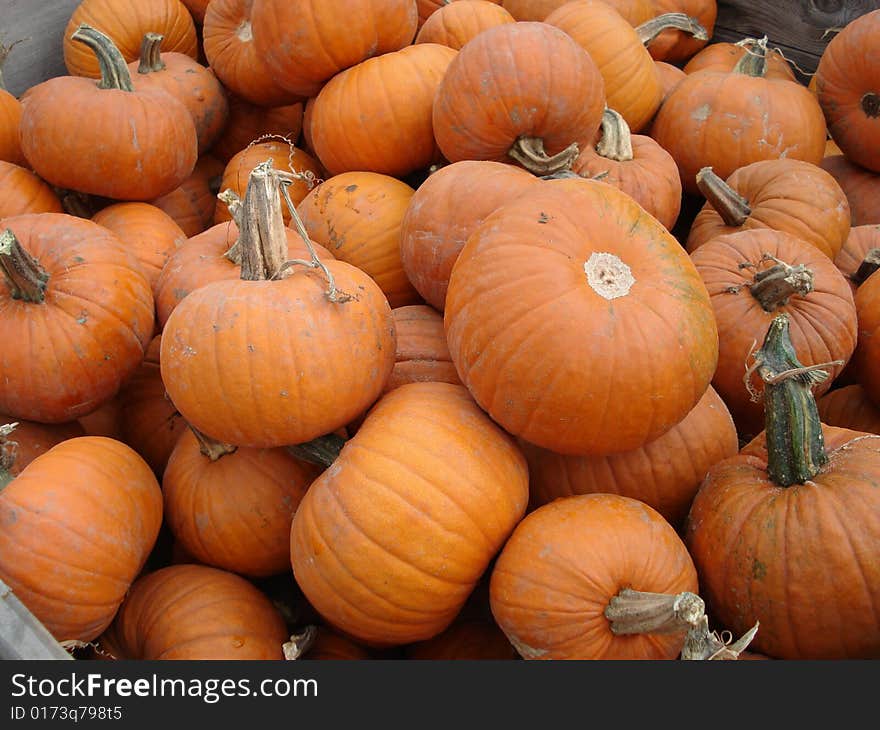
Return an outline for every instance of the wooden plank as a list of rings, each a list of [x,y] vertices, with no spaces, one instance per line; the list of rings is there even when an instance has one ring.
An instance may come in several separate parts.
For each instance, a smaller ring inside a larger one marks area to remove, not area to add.
[[[62,38],[66,24],[80,0],[0,0],[0,43],[7,47],[12,43],[16,43],[3,66],[3,80],[9,92],[18,96],[29,87],[46,79],[67,73],[62,54]]]
[[[768,36],[769,46],[779,48],[788,59],[801,67],[799,77],[806,82],[815,70],[822,52],[834,35],[831,29],[840,28],[858,16],[880,8],[880,0],[718,0],[718,12],[713,41],[738,41],[745,37],[757,37]]]

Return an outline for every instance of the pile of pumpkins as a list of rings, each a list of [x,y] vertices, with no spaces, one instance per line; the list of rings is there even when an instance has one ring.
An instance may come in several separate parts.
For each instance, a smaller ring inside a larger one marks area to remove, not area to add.
[[[828,659],[880,657],[880,253],[880,9],[857,17],[831,37],[808,86],[765,37],[711,43],[717,8],[713,0],[325,0],[82,0],[61,39],[68,72],[0,102],[0,577],[62,645],[81,659]]]

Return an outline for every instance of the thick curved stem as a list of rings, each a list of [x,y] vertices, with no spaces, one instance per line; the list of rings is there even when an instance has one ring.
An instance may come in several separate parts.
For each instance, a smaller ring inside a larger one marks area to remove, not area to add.
[[[603,113],[601,125],[602,134],[600,140],[596,146],[596,151],[600,156],[617,161],[629,161],[633,159],[632,139],[630,127],[620,113],[612,109],[606,107]]]
[[[233,453],[237,450],[236,446],[219,442],[207,436],[189,423],[189,427],[199,444],[201,454],[214,462],[225,456]]]
[[[695,626],[687,633],[680,656],[681,660],[736,660],[752,641],[758,631],[759,623],[757,623],[739,639],[734,642],[709,629],[707,616],[703,616]]]
[[[804,483],[815,476],[828,459],[812,387],[828,378],[830,374],[824,369],[839,362],[806,367],[798,359],[790,339],[788,314],[778,314],[772,321],[762,346],[755,354],[755,363],[747,373],[747,378],[755,370],[764,382],[765,433],[768,458],[768,474],[774,483],[782,487]]]
[[[880,268],[880,248],[871,248],[866,254],[857,271],[850,276],[850,278],[858,287]]]
[[[286,446],[286,450],[295,458],[324,467],[329,467],[337,458],[345,443],[345,439],[334,433],[330,433],[302,444]]]
[[[10,289],[12,298],[32,303],[43,303],[49,275],[32,256],[23,249],[11,229],[7,229],[0,234],[0,267]]]
[[[733,73],[738,73],[755,77],[763,77],[766,75],[767,63],[767,48],[768,38],[766,36],[754,40],[750,47],[742,46],[746,52],[744,56],[737,62],[733,69]]]
[[[676,594],[665,594],[646,592],[625,588],[610,600],[604,612],[605,616],[611,623],[611,631],[617,635],[641,634],[646,633],[660,634],[684,632],[691,628],[705,613],[705,603],[698,595],[688,592]]]
[[[113,89],[127,91],[133,91],[133,86],[129,69],[124,57],[108,36],[95,28],[86,24],[82,24],[71,34],[71,39],[87,46],[95,53],[99,64],[101,76],[98,87],[104,89]]]
[[[161,71],[167,67],[161,57],[161,45],[165,37],[157,33],[149,32],[144,35],[142,42],[137,72],[140,74],[146,74]]]
[[[667,29],[674,29],[682,31],[690,35],[696,40],[707,41],[709,37],[707,30],[700,24],[698,19],[679,12],[673,12],[660,15],[643,23],[635,28],[637,34],[643,45],[648,45],[662,32]]]
[[[561,151],[551,156],[545,152],[543,138],[520,136],[508,151],[508,155],[532,173],[538,176],[548,175],[570,168],[579,155],[578,144],[574,142]]]
[[[773,312],[787,304],[790,297],[795,295],[804,296],[813,291],[814,273],[803,264],[792,266],[772,256],[765,255],[764,260],[774,261],[774,265],[755,274],[753,282],[749,287],[751,293],[766,312]]]
[[[279,177],[273,168],[271,159],[257,165],[250,174],[242,205],[239,229],[239,247],[241,262],[241,279],[253,281],[272,280],[281,275],[287,256],[287,239],[281,205],[281,186]]]
[[[735,227],[742,226],[751,214],[751,209],[747,200],[736,192],[709,167],[704,167],[698,171],[695,180],[698,189],[716,212],[720,215],[726,225]]]

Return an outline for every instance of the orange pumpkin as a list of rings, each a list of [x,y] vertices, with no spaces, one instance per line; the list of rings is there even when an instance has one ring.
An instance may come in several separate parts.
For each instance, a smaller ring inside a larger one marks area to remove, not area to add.
[[[649,593],[674,595],[697,591],[697,574],[687,548],[669,523],[657,512],[638,500],[613,494],[587,494],[559,499],[535,510],[519,523],[499,556],[491,573],[490,598],[493,617],[522,657],[529,660],[578,659],[668,660],[677,658],[684,644],[685,630],[616,636],[604,611],[623,588]]]
[[[405,650],[406,658],[412,660],[433,660],[437,661],[460,660],[512,660],[520,657],[502,630],[491,620],[467,618],[454,621],[446,630],[431,639],[408,645]]]
[[[63,208],[60,199],[50,186],[32,171],[13,163],[0,160],[0,219],[28,213],[37,213],[48,212],[63,213]]]
[[[880,224],[880,174],[865,169],[856,164],[849,161],[844,155],[839,154],[824,157],[820,163],[820,167],[830,173],[837,181],[846,195],[850,207],[852,226],[858,226],[872,224]]]
[[[178,224],[188,238],[204,231],[212,224],[217,201],[217,194],[225,165],[212,155],[207,154],[200,157],[192,173],[174,190],[150,202],[164,211]]]
[[[329,249],[335,258],[353,265],[368,273],[381,288],[392,308],[418,303],[420,298],[403,269],[400,250],[401,222],[415,191],[404,182],[385,174],[364,171],[343,173],[331,177],[310,190],[298,203],[297,209],[310,239]]]
[[[442,315],[428,305],[418,304],[398,307],[392,310],[397,338],[397,346],[394,367],[385,388],[385,393],[407,383],[427,381],[457,384],[461,383],[451,359],[446,341]]]
[[[63,424],[42,424],[37,422],[16,420],[4,414],[0,414],[0,468],[13,477],[17,475],[38,456],[44,453],[53,446],[68,439],[86,435],[80,423],[75,421]]]
[[[302,131],[303,119],[303,104],[299,102],[277,106],[262,107],[230,94],[229,99],[229,117],[220,137],[211,148],[210,153],[225,164],[236,154],[240,152],[253,142],[261,141],[263,137],[285,138],[295,142]]]
[[[0,85],[0,161],[19,165],[26,162],[21,150],[19,138],[20,121],[22,110],[20,101]]]
[[[687,60],[703,48],[714,33],[718,9],[717,0],[652,0],[655,14],[679,13],[696,21],[704,32],[696,34],[682,28],[670,28],[665,30],[649,42],[647,47],[653,58],[657,60],[679,63]]]
[[[866,393],[873,403],[880,406],[880,370],[877,366],[880,353],[880,284],[880,277],[874,273],[858,287],[855,297],[858,325],[858,344],[853,359],[853,369],[857,382],[863,386]]]
[[[849,281],[854,291],[872,274],[880,267],[880,225],[852,226],[846,241],[834,259],[835,264]]]
[[[335,628],[370,646],[395,646],[433,638],[450,625],[524,511],[528,497],[528,476],[525,460],[511,438],[487,417],[461,385],[423,382],[404,385],[384,395],[372,409],[354,437],[347,441],[335,462],[309,488],[294,517],[291,533],[291,552],[294,577],[312,606]]]
[[[857,383],[833,389],[816,400],[819,417],[822,423],[841,428],[880,435],[880,408],[868,398],[863,387]]]
[[[600,182],[579,178],[544,181],[494,211],[471,234],[452,270],[444,315],[449,349],[459,375],[479,403],[505,430],[534,444],[562,453],[599,455],[637,448],[665,432],[684,418],[706,391],[717,363],[717,331],[708,293],[684,250],[666,229],[624,192]]]
[[[737,64],[758,45],[758,40],[753,38],[745,38],[737,42],[716,42],[706,46],[693,55],[683,67],[684,74],[690,74],[703,70],[722,71],[732,71]],[[782,54],[778,49],[767,49],[765,77],[797,81],[794,71]]]
[[[421,24],[414,43],[436,43],[458,50],[467,42],[484,30],[499,24],[516,22],[512,15],[497,3],[489,0],[460,0],[439,5],[425,22]]]
[[[83,436],[62,441],[32,461],[19,475],[0,489],[0,577],[58,640],[92,641],[109,625],[130,586],[144,564],[156,540],[162,519],[162,496],[155,476],[146,464],[132,449],[118,441],[101,437]]]

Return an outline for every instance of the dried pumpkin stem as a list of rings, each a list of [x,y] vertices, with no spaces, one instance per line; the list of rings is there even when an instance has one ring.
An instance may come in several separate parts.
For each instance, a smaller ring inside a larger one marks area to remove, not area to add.
[[[214,462],[225,456],[233,453],[237,450],[237,446],[220,442],[206,435],[190,424],[188,425],[199,444],[200,453]]]
[[[0,42],[0,90],[7,90],[3,74],[3,68],[10,53],[13,48],[20,43],[30,40],[30,38],[21,38],[12,42],[8,45]]]
[[[812,387],[830,377],[825,365],[805,367],[798,359],[790,339],[788,314],[778,314],[772,321],[762,346],[754,355],[755,363],[751,370],[756,371],[764,383],[765,432],[768,457],[768,474],[774,483],[782,487],[804,483],[815,476],[828,459]]]
[[[746,52],[743,56],[735,65],[732,72],[755,77],[764,77],[766,74],[767,66],[768,38],[765,36],[759,39],[749,39],[755,41],[748,46],[744,44],[742,46]]]
[[[737,227],[742,226],[751,214],[751,210],[748,200],[739,194],[714,172],[712,168],[707,166],[700,169],[696,175],[696,184],[698,189],[715,211],[719,214],[726,225]]]
[[[698,620],[697,624],[687,632],[680,656],[681,660],[737,660],[739,656],[748,646],[754,638],[759,628],[759,623],[757,623],[739,639],[734,642],[728,631],[720,635],[716,632],[709,630],[708,619],[705,615]]]
[[[146,74],[163,70],[167,67],[161,56],[161,46],[165,36],[153,32],[149,32],[144,35],[140,51],[139,62],[137,72],[140,74]]]
[[[630,127],[620,113],[612,109],[606,107],[603,113],[601,125],[602,134],[600,140],[596,146],[596,150],[599,155],[605,158],[617,161],[629,161],[633,159],[632,139]]]
[[[526,136],[520,136],[508,151],[508,155],[532,173],[539,176],[552,174],[570,168],[579,155],[579,149],[577,143],[573,142],[566,148],[552,156],[548,155],[544,149],[544,142],[542,138]]]
[[[333,432],[316,438],[306,443],[286,446],[286,450],[295,458],[324,467],[329,467],[338,457],[346,440]]]
[[[49,275],[30,254],[23,249],[11,229],[7,229],[0,234],[0,267],[10,289],[12,298],[32,303],[43,303]]]
[[[217,194],[217,198],[226,205],[234,223],[239,231],[241,228],[242,201],[236,192],[229,188]],[[236,265],[240,265],[241,261],[239,237],[235,241],[223,256]]]
[[[880,248],[872,248],[866,253],[865,257],[859,266],[856,272],[849,277],[858,287],[880,268]]]
[[[317,637],[318,629],[316,625],[309,625],[299,632],[291,634],[289,640],[282,645],[284,660],[296,660],[302,658],[310,649],[314,643]]]
[[[18,448],[18,443],[10,438],[18,424],[17,422],[0,425],[0,491],[11,482],[14,478],[12,471],[16,459]]]
[[[241,263],[241,279],[252,281],[272,280],[281,276],[287,252],[287,237],[282,211],[279,178],[272,166],[271,159],[259,164],[251,171],[242,203],[239,230],[239,247]]]
[[[701,25],[697,18],[678,12],[662,14],[636,27],[636,32],[643,45],[649,45],[663,30],[673,29],[682,31],[690,35],[696,40],[706,41],[710,38],[705,27]]]
[[[677,594],[665,594],[639,591],[625,588],[610,600],[605,610],[605,616],[611,623],[611,631],[616,635],[676,633],[686,631],[692,627],[705,612],[705,603],[696,593],[684,592]]]
[[[805,296],[813,291],[814,273],[803,264],[792,266],[765,253],[763,260],[775,262],[772,266],[756,273],[753,282],[749,287],[750,292],[761,305],[765,312],[773,312],[787,304],[792,295]]]
[[[133,91],[133,87],[130,72],[126,61],[122,54],[109,37],[92,26],[82,23],[71,35],[72,40],[83,43],[95,53],[99,65],[101,77],[97,87],[104,89],[113,89],[127,91]]]

